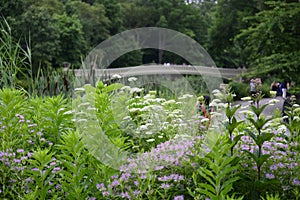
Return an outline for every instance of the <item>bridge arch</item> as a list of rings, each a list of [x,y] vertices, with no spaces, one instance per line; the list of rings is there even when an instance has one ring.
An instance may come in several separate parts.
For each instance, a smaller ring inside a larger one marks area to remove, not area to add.
[[[149,48],[165,50],[176,54],[182,57],[193,65],[191,67],[196,74],[200,74],[205,82],[210,84],[206,84],[209,91],[215,89],[218,85],[222,83],[222,75],[212,59],[205,49],[197,42],[191,38],[179,32],[169,29],[154,27],[147,27],[145,28],[141,28],[125,31],[112,37],[98,45],[94,50],[92,50],[86,58],[83,64],[83,70],[87,72],[97,70],[101,73],[108,73],[110,69],[106,69],[112,62],[121,56],[132,51],[136,50]],[[174,74],[182,74],[181,71],[174,67],[168,69]],[[207,76],[208,73],[213,74],[216,79],[214,80],[214,84],[211,83],[211,77]],[[127,70],[127,74],[134,73],[135,67]]]

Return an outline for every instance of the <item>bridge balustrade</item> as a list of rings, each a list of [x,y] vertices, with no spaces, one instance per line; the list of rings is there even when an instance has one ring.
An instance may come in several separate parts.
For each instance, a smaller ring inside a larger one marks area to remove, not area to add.
[[[199,75],[215,77],[221,77],[229,79],[233,79],[237,80],[240,79],[240,75],[244,72],[244,69],[221,68],[202,66],[178,65],[171,65],[167,66],[161,65],[146,65],[142,66],[128,67],[121,68],[99,69],[89,70],[91,69],[79,69],[75,70],[75,76],[79,77],[82,76],[93,76],[101,79],[102,78],[112,77],[114,74],[118,74],[123,77],[126,77],[142,75],[168,74],[182,74]]]

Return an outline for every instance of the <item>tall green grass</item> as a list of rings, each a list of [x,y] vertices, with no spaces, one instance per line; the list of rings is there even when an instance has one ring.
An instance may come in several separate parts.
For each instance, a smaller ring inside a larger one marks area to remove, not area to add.
[[[74,74],[72,70],[65,71],[61,68],[55,69],[51,67],[47,66],[39,66],[37,70],[34,70],[33,65],[32,66],[30,43],[24,48],[22,46],[20,40],[15,41],[14,37],[12,35],[12,29],[5,18],[2,18],[0,22],[0,88],[21,88],[26,90],[30,95],[39,96],[55,96],[62,93],[66,96],[72,95],[71,94],[74,78]]]
[[[0,23],[0,75],[1,73],[0,80],[0,87],[13,88],[17,87],[20,78],[25,75],[24,72],[31,62],[31,54],[29,48],[23,49],[20,44],[20,41],[14,41],[12,34],[12,30],[10,26],[6,20],[3,17]]]

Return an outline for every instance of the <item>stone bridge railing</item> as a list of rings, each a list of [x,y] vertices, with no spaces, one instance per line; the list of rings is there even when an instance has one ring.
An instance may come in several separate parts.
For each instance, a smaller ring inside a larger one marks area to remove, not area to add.
[[[142,65],[144,66],[127,67],[121,68],[101,69],[87,70],[79,69],[75,70],[75,76],[79,77],[83,76],[96,77],[101,79],[105,78],[106,79],[113,76],[115,73],[123,77],[129,77],[143,75],[151,75],[172,74],[180,74],[199,75],[215,77],[220,77],[228,79],[232,79],[237,81],[241,80],[241,74],[246,70],[241,68],[237,69],[227,68],[221,68],[201,66],[179,65],[171,65],[167,66],[163,65]]]

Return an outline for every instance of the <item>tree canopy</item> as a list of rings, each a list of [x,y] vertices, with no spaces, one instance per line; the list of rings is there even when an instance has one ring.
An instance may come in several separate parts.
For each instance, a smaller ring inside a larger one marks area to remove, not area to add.
[[[250,0],[246,1],[234,0],[204,0],[200,1],[172,0],[45,0],[38,1],[29,0],[1,1],[0,15],[10,23],[15,40],[20,40],[23,46],[29,45],[32,51],[32,63],[36,66],[46,67],[50,65],[59,66],[66,62],[70,63],[75,67],[80,66],[81,60],[92,49],[107,38],[123,31],[141,27],[162,27],[178,31],[191,37],[205,48],[219,67],[228,67],[232,68],[243,67],[253,69],[253,73],[268,77],[273,76],[290,79],[300,79],[297,75],[300,70],[299,62],[300,56],[300,4],[298,0]],[[149,49],[130,52],[117,60],[110,66],[115,67],[135,65],[150,62],[164,63],[165,62],[181,64],[187,61],[172,53],[160,50]]]

